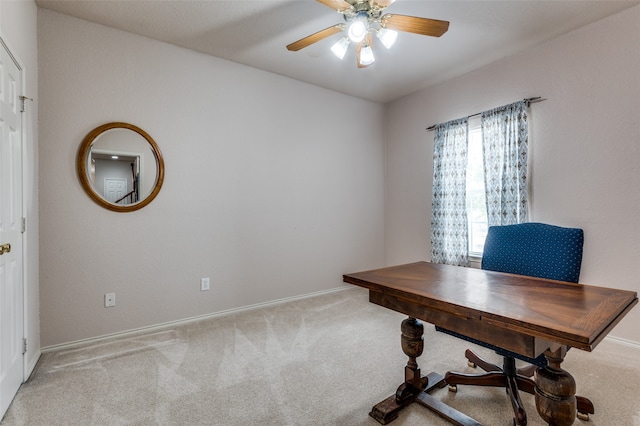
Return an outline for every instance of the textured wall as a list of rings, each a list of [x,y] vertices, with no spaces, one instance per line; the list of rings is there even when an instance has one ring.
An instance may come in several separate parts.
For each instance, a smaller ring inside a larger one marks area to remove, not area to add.
[[[38,12],[41,118],[41,286],[42,346],[48,346],[338,287],[344,272],[380,266],[384,261],[384,234],[383,107],[261,71],[44,10]],[[82,191],[75,172],[75,155],[83,137],[94,127],[110,121],[126,121],[141,127],[153,137],[163,152],[166,168],[165,183],[157,198],[146,208],[132,213],[113,213],[94,204]],[[103,294],[115,291],[117,307],[103,308]],[[201,277],[211,277],[211,292],[199,292]],[[351,120],[350,112],[357,112],[357,119]]]
[[[385,229],[387,248],[387,263],[392,264],[428,258],[431,206],[433,133],[424,130],[428,126],[503,105],[526,97],[541,96],[547,100],[532,105],[530,112],[531,204],[531,220],[584,228],[585,248],[581,282],[636,291],[640,290],[640,190],[640,119],[640,56],[637,52],[640,45],[640,5],[448,82],[397,101],[388,107],[386,201]],[[611,334],[640,344],[640,308],[635,308]]]

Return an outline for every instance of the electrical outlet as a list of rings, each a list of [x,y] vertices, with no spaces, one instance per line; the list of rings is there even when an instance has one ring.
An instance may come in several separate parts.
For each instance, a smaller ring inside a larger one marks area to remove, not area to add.
[[[108,293],[106,294],[105,295],[104,302],[105,308],[110,307],[114,307],[116,304],[115,297],[115,293]]]
[[[210,290],[210,280],[207,276],[207,278],[201,278],[200,286],[201,290],[202,291],[206,291]]]

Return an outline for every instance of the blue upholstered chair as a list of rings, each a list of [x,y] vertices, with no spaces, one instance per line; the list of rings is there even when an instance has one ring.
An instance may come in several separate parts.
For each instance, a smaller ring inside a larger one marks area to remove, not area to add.
[[[584,237],[582,229],[568,228],[539,223],[524,223],[522,224],[490,227],[485,243],[482,261],[482,269],[570,282],[578,282],[582,259]],[[503,367],[491,364],[468,349],[465,354],[470,366],[482,368],[487,373],[481,374],[469,374],[448,372],[445,377],[451,391],[457,391],[457,384],[506,387],[514,409],[514,424],[526,426],[526,415],[517,390],[534,394],[535,382],[531,379],[537,366],[546,366],[545,355],[532,359],[444,329],[437,329],[494,350],[503,357]],[[587,419],[589,414],[594,412],[592,403],[586,398],[576,396],[578,405],[578,418]],[[516,369],[515,358],[528,362],[526,367]]]

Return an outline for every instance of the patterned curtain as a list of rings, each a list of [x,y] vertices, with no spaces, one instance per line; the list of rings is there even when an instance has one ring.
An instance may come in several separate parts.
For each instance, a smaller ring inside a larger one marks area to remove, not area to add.
[[[431,233],[431,262],[436,263],[442,263],[463,266],[468,266],[468,230],[466,206],[466,179],[468,136],[468,118],[463,118],[435,126],[434,151],[434,172],[433,181]]]
[[[520,101],[515,103],[484,112],[481,119],[483,146],[486,198],[488,225],[508,225],[527,222],[528,216],[527,171],[528,137],[527,105],[525,101]]]

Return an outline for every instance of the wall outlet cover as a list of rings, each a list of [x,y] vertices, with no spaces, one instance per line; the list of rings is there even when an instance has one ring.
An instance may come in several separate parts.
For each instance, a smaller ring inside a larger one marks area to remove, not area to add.
[[[201,278],[201,291],[206,291],[210,290],[210,279],[208,278]]]
[[[105,293],[104,303],[105,307],[113,307],[116,305],[115,298],[115,293],[107,293],[106,295]]]

